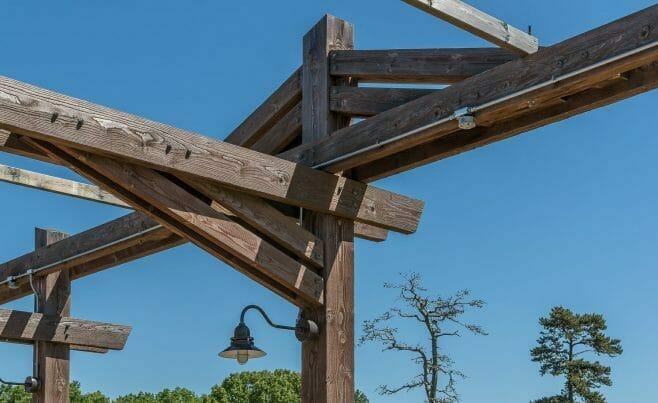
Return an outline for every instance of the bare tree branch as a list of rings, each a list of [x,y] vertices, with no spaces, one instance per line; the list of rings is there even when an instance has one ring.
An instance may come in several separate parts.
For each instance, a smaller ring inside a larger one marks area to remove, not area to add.
[[[373,320],[364,321],[363,332],[359,340],[361,345],[367,342],[379,342],[382,346],[382,351],[400,351],[412,354],[412,361],[421,367],[422,373],[416,376],[406,383],[398,387],[380,386],[379,393],[388,395],[407,390],[423,387],[429,403],[450,403],[458,401],[458,395],[456,389],[456,379],[465,378],[463,373],[453,369],[453,361],[448,355],[440,353],[439,340],[444,337],[461,337],[460,330],[464,329],[475,335],[487,335],[481,326],[461,321],[460,317],[468,310],[481,308],[486,304],[483,300],[469,299],[469,290],[462,290],[447,298],[427,296],[427,290],[421,284],[421,276],[415,272],[407,275],[402,274],[404,281],[400,284],[385,283],[384,288],[398,290],[397,303],[403,306],[395,306]],[[422,324],[428,335],[428,345],[409,343],[402,341],[397,327],[390,326],[389,323],[409,319]]]

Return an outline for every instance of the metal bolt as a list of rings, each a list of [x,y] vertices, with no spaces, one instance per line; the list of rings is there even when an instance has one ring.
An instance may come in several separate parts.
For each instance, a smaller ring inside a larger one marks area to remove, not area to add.
[[[170,153],[172,148],[171,145],[166,145],[165,152],[167,154],[169,154]]]
[[[82,128],[84,121],[81,119],[80,118],[77,122],[76,126],[76,130],[80,130]]]
[[[469,130],[475,128],[477,125],[475,117],[471,115],[463,115],[465,116],[460,116],[458,119],[458,125],[460,129],[465,130]]]
[[[52,114],[51,119],[51,123],[54,123],[58,118],[59,114],[56,112]]]

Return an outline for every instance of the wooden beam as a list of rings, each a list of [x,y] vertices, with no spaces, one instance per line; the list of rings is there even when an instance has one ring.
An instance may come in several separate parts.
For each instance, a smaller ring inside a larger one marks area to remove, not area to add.
[[[0,151],[2,151],[32,159],[39,160],[44,162],[53,163],[50,159],[37,150],[35,150],[22,142],[18,136],[6,130],[0,129]]]
[[[248,117],[242,124],[226,137],[225,141],[232,144],[240,145],[244,147],[249,147],[259,140],[269,130],[296,104],[300,102],[302,97],[301,88],[301,79],[302,73],[300,68],[293,73],[271,96]]]
[[[0,163],[0,181],[55,193],[98,202],[110,205],[124,207],[130,207],[124,203],[110,193],[103,190],[97,186],[51,176],[4,165]]]
[[[269,204],[260,199],[202,182],[192,182],[190,185],[212,200],[211,206],[221,211],[225,209],[278,244],[285,248],[303,261],[320,269],[324,263],[324,249],[323,242],[308,231],[302,228],[292,219],[286,216]]]
[[[257,152],[200,136],[194,133],[170,127],[5,78],[0,78],[0,127],[20,134],[65,146],[116,158],[174,174],[184,180],[188,178],[206,181],[254,195],[317,211],[332,214],[408,234],[416,230],[422,207],[422,202]]]
[[[404,2],[429,13],[495,44],[521,55],[534,54],[538,49],[538,38],[526,33],[459,0],[403,0]]]
[[[117,162],[111,159],[66,149],[62,149],[34,140],[30,144],[73,166],[83,176],[102,185],[143,213],[158,221],[170,230],[189,240],[229,265],[287,299],[293,303],[302,306],[322,303],[322,280],[311,270],[282,252],[268,242],[213,208],[205,202],[160,174],[147,168]]]
[[[320,333],[317,339],[307,341],[302,344],[302,403],[354,402],[354,258],[353,242],[354,222],[318,213],[305,211],[303,218],[303,226],[322,239],[325,245],[325,263],[323,272],[325,303],[323,307],[305,310],[303,315],[319,324]],[[328,53],[335,49],[348,49],[353,47],[353,25],[332,16],[326,16],[303,37],[303,90],[302,111],[303,125],[302,142],[309,142],[325,137],[342,126],[349,124],[349,119],[329,111],[329,92],[332,82],[329,73]]]
[[[331,111],[353,117],[370,117],[394,108],[414,100],[421,97],[441,90],[431,89],[392,88],[357,87],[340,86],[332,86],[330,93],[330,98],[329,105]]]
[[[139,230],[128,223],[134,232],[124,241],[114,244],[110,240],[114,232],[108,233],[105,228],[110,229],[112,221],[90,230],[74,235],[61,245],[54,245],[52,250],[48,249],[39,253],[35,252],[16,259],[21,265],[13,265],[14,273],[23,274],[31,268],[40,268],[44,264],[54,264],[45,273],[52,271],[68,270],[71,280],[75,280],[163,250],[186,243],[182,238],[152,221],[154,226],[160,227],[149,234],[140,234]],[[5,286],[0,288],[0,305],[31,294],[32,290],[27,280],[23,279],[19,284],[19,288],[11,289]],[[77,245],[85,245],[85,238],[91,238],[96,241],[88,243],[87,249],[83,248],[77,249]],[[76,256],[75,250],[81,250],[80,256]],[[4,263],[0,267],[6,268],[9,263]],[[86,253],[95,257],[90,259]],[[35,276],[42,274],[38,272]],[[98,246],[94,247],[95,242]]]
[[[54,402],[64,403],[69,401],[69,390],[70,376],[69,372],[70,348],[67,344],[54,343],[50,340],[35,340],[33,349],[35,372],[41,383],[39,390],[31,396],[34,403]],[[35,311],[57,320],[63,316],[70,316],[71,297],[70,299],[71,284],[68,272],[56,272],[34,279],[34,285],[36,290],[35,301]],[[36,228],[35,233],[35,249],[44,248],[68,237],[69,235],[61,232]],[[30,327],[31,331],[27,334],[33,333],[42,318],[40,318]],[[24,313],[23,320],[35,314]],[[19,318],[19,330],[23,327]],[[28,320],[23,326],[27,327]],[[0,323],[2,323],[1,314],[0,315]],[[86,343],[74,343],[80,345]]]
[[[274,155],[282,151],[297,138],[301,135],[302,126],[301,111],[301,102],[294,107],[266,133],[256,142],[250,148],[256,151]]]
[[[489,126],[505,120],[513,113],[534,108],[538,104],[550,101],[594,87],[614,76],[652,62],[658,58],[658,30],[646,28],[658,25],[658,4],[612,23],[540,51],[525,58],[508,63],[449,87],[438,93],[428,95],[334,133],[330,138],[299,146],[279,156],[335,172],[343,171],[392,155],[409,148],[422,145],[460,130],[456,121],[449,118],[457,111],[480,105],[489,105],[475,113],[478,125]],[[461,131],[466,136],[468,131]]]
[[[62,346],[70,346],[77,345],[100,349],[120,350],[124,348],[132,328],[128,326],[97,322],[53,315],[8,310],[0,308],[0,337],[9,341],[26,342],[32,343],[36,341],[41,342],[56,343]]]
[[[39,151],[34,149],[21,140],[18,135],[13,134],[6,137],[10,140],[11,146],[4,148],[0,145],[0,151],[21,155],[20,152],[30,150],[30,154],[39,155],[40,159],[50,163],[57,164],[58,163]],[[355,225],[355,236],[364,239],[376,242],[381,242],[387,239],[388,231],[380,228],[356,222]],[[171,247],[180,245],[183,241],[176,235],[165,230],[164,231],[171,240]],[[158,240],[157,244],[148,239],[144,239],[145,244],[157,246],[157,251],[163,250],[164,244]],[[142,248],[131,248],[131,250],[139,251],[141,256],[148,255],[148,245]],[[290,207],[294,212],[289,215],[299,217],[299,211],[289,206],[283,205],[277,205],[277,209],[281,210],[281,207]],[[119,199],[115,198],[116,206],[131,208],[130,206]],[[99,187],[95,187],[92,193],[103,192]],[[4,292],[0,290],[0,304],[2,304]],[[104,203],[114,205],[108,202],[110,200],[105,197]],[[120,261],[125,264],[127,255]],[[80,185],[73,184],[71,187],[75,188]],[[22,295],[28,295],[28,289]],[[91,201],[98,201],[94,198],[90,198]],[[111,259],[102,260],[109,262]],[[109,268],[107,265],[102,268]]]
[[[389,157],[360,166],[352,171],[356,178],[363,181],[371,181],[383,178],[490,144],[583,113],[658,88],[658,63],[654,63],[631,71],[600,88],[594,88],[563,98],[560,102],[523,115],[514,117],[491,126],[458,133],[438,139],[432,142],[408,149]]]
[[[453,84],[484,72],[518,58],[519,57],[507,51],[495,48],[447,48],[445,49],[401,49],[379,50],[341,50],[331,52],[330,59],[331,75],[338,77],[352,77],[357,79],[361,82],[395,83]]]
[[[0,282],[11,276],[24,276],[29,269],[40,270],[34,274],[36,278],[64,270],[70,269],[150,240],[162,240],[168,237],[169,232],[163,228],[155,221],[138,213],[132,213],[91,229],[67,238],[7,262],[0,264]],[[24,285],[29,288],[27,278],[23,278],[18,281],[18,285]],[[6,302],[2,297],[2,290],[0,294],[0,303]]]

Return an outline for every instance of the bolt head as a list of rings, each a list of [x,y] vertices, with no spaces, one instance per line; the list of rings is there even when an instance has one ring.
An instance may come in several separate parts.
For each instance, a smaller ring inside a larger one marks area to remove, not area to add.
[[[460,129],[465,130],[469,130],[475,128],[477,125],[475,117],[471,115],[466,115],[464,116],[460,116],[458,119],[458,124]]]

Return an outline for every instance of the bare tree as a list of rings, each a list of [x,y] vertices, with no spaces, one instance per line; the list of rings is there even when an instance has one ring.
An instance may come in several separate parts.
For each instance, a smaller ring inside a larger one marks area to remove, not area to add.
[[[469,290],[463,290],[448,298],[436,297],[432,298],[427,296],[427,290],[421,286],[421,276],[416,273],[402,274],[404,281],[400,284],[384,283],[385,288],[399,290],[399,296],[397,300],[402,307],[394,307],[375,319],[364,322],[360,344],[373,341],[382,343],[384,351],[394,350],[407,352],[413,355],[413,361],[421,367],[422,372],[403,385],[395,387],[385,385],[379,386],[378,393],[385,395],[390,395],[403,391],[423,387],[429,403],[450,403],[458,401],[455,380],[466,376],[453,368],[453,360],[443,352],[439,344],[441,337],[460,336],[460,330],[465,329],[473,334],[482,335],[487,334],[480,326],[463,322],[460,318],[468,308],[480,308],[484,306],[485,301],[469,298]],[[416,322],[427,331],[427,342],[414,344],[401,341],[396,327],[391,327],[391,322],[397,319],[410,320]]]

